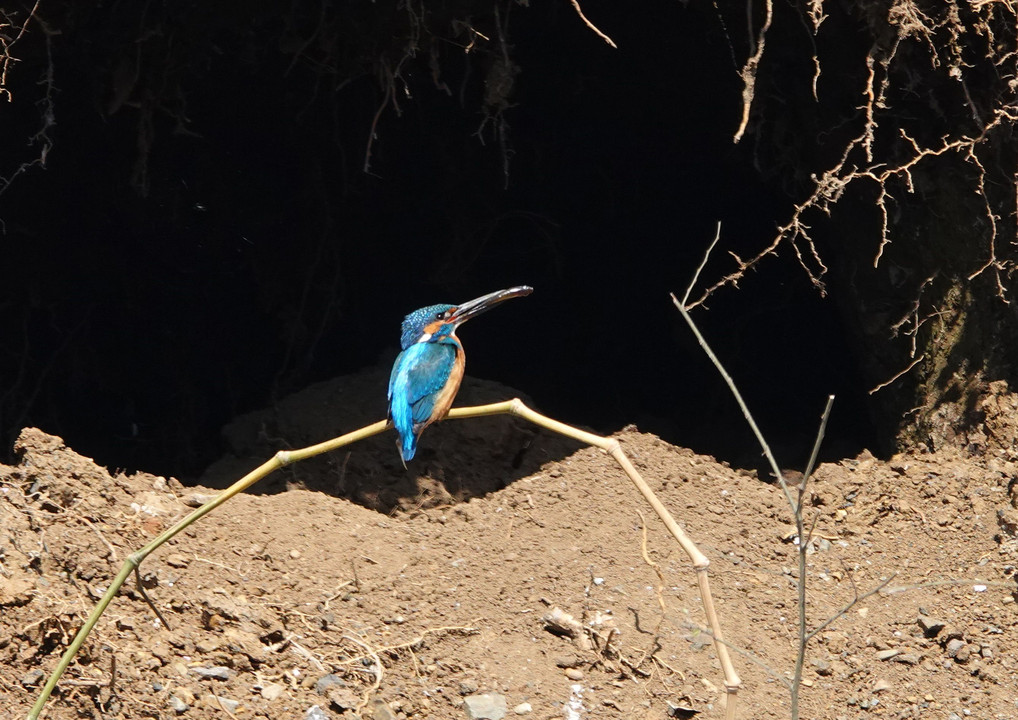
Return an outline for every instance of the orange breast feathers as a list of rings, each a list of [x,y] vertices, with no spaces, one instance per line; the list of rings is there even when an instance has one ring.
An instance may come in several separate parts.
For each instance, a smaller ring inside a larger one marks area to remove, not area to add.
[[[454,363],[448,380],[444,386],[437,394],[434,411],[428,424],[442,420],[448,413],[456,396],[465,372],[465,354],[460,344],[456,342],[456,353]]]

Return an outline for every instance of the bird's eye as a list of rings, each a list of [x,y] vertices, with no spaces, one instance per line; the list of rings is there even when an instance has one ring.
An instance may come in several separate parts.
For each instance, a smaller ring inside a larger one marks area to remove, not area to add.
[[[448,319],[450,315],[449,311],[442,311],[437,314],[437,319],[445,321],[444,320]]]

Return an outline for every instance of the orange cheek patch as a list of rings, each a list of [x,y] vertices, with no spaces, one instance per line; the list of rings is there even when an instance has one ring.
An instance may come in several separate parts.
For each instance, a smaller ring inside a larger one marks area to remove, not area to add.
[[[425,326],[424,331],[425,333],[433,335],[437,333],[440,330],[444,323],[441,321],[434,321]]]

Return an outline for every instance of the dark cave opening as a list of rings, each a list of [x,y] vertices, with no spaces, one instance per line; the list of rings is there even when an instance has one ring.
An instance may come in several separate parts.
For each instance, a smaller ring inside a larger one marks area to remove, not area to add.
[[[447,48],[441,68],[451,92],[441,91],[423,56],[406,65],[398,105],[381,114],[372,144],[371,173],[361,171],[372,121],[384,98],[376,78],[362,74],[340,89],[323,85],[323,75],[272,48],[269,22],[233,29],[180,81],[187,111],[156,108],[147,127],[140,108],[128,102],[111,114],[100,107],[106,75],[120,51],[72,32],[56,50],[58,121],[47,166],[21,175],[1,197],[6,275],[2,307],[2,429],[7,447],[22,426],[36,425],[107,466],[193,477],[220,454],[219,429],[234,415],[271,404],[308,383],[392,361],[402,315],[421,305],[462,300],[520,282],[535,286],[535,294],[464,328],[469,373],[524,390],[554,417],[609,433],[632,423],[673,443],[749,466],[760,453],[737,407],[678,316],[667,294],[684,291],[720,220],[724,234],[705,274],[716,279],[732,268],[729,251],[745,256],[766,243],[791,206],[787,189],[757,168],[752,144],[732,145],[742,90],[731,55],[743,52],[706,9],[655,2],[655,24],[628,11],[591,2],[585,11],[600,18],[621,46],[614,52],[582,25],[569,7],[512,8],[513,59],[520,67],[501,139],[492,119],[479,134],[485,59]],[[889,446],[874,430],[854,351],[833,300],[821,296],[789,256],[779,255],[695,314],[786,464],[803,465],[827,394],[837,395],[825,457]],[[25,109],[39,65],[18,68],[15,107],[4,136],[29,137],[39,118]],[[139,191],[139,138],[148,143],[144,193]],[[385,387],[378,387],[378,417],[385,413]],[[264,54],[249,61],[250,46]]]

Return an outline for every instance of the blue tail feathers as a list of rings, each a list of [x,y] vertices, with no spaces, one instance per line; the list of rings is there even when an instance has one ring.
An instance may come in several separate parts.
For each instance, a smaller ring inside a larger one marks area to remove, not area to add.
[[[399,445],[401,457],[404,463],[412,460],[416,452],[417,442],[417,435],[412,432],[402,436]]]

